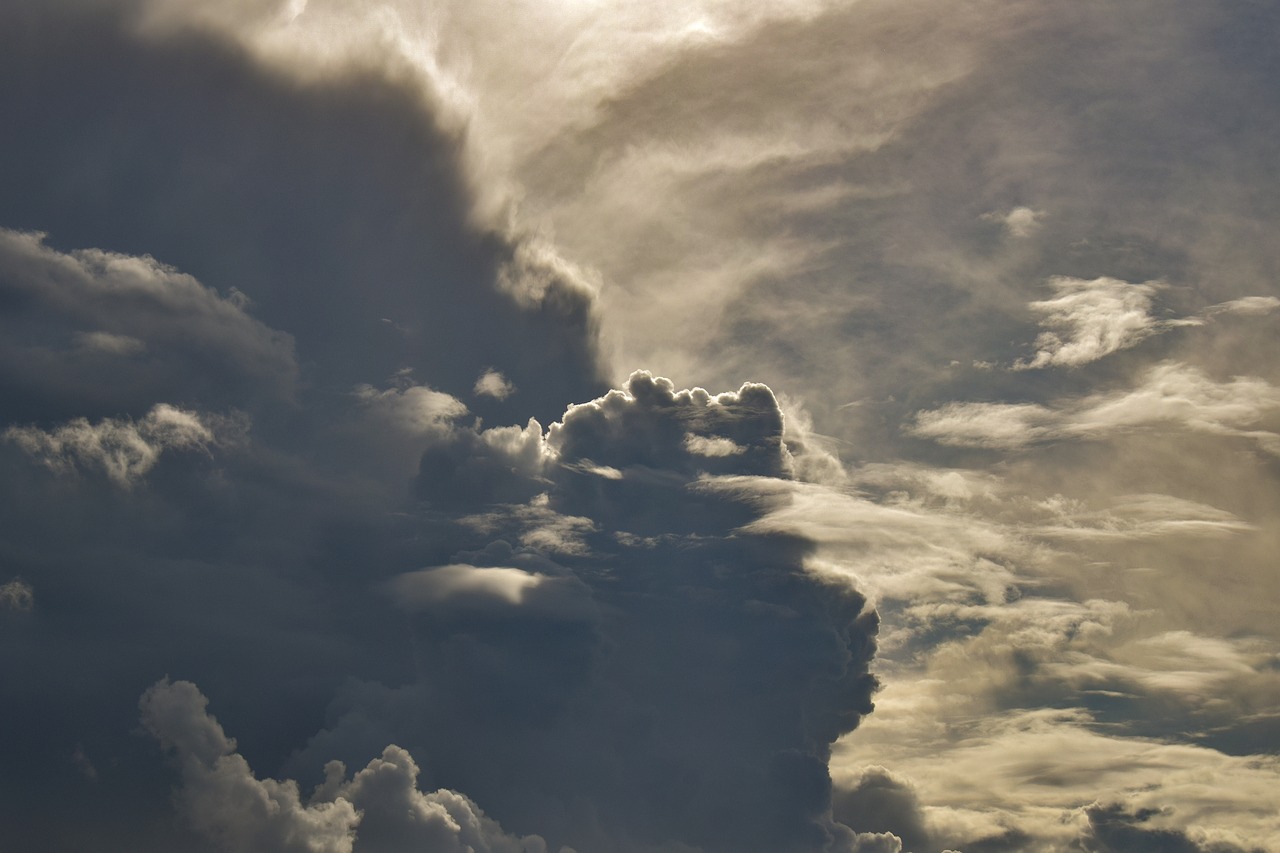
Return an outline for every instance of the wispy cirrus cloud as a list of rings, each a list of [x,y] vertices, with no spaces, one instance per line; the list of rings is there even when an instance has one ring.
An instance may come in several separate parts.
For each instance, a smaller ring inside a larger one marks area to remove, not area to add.
[[[1132,389],[1097,393],[1048,405],[1033,403],[953,403],[917,414],[909,430],[912,435],[952,446],[1014,449],[1057,440],[1100,440],[1123,432],[1159,429],[1183,430],[1251,440],[1268,453],[1280,453],[1280,434],[1262,427],[1280,410],[1280,390],[1261,378],[1240,376],[1219,382],[1191,365],[1168,361],[1150,368]]]

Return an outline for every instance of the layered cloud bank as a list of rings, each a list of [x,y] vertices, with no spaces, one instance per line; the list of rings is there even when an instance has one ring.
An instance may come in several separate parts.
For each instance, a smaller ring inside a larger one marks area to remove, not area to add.
[[[588,2],[277,0],[12,0],[0,14],[0,733],[0,847],[19,850],[598,853],[1278,851],[1280,468],[1280,253],[1274,165],[1280,158],[1273,8],[1244,2],[859,0]]]

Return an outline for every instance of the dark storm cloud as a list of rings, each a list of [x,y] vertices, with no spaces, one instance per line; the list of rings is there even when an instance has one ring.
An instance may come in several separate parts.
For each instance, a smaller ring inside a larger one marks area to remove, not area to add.
[[[430,87],[389,58],[302,79],[266,65],[229,40],[191,28],[143,36],[127,11],[96,9],[84,14],[23,3],[9,12],[0,45],[0,226],[46,232],[51,246],[153,256],[197,278],[206,288],[251,299],[256,319],[293,337],[307,383],[331,385],[377,384],[407,366],[454,396],[466,395],[485,368],[496,368],[525,393],[523,413],[552,418],[569,403],[600,392],[594,345],[593,293],[579,271],[532,237],[508,236],[477,224],[463,160],[466,130],[445,122]],[[115,335],[85,339],[99,349],[136,350],[129,324],[147,323],[145,312],[135,320],[75,331]]]
[[[493,370],[520,393],[474,400],[475,412],[503,424],[511,413],[548,419],[604,390],[596,357],[594,292],[589,277],[543,241],[480,224],[464,163],[465,130],[443,111],[426,83],[384,56],[306,76],[270,65],[227,37],[191,28],[142,32],[130,4],[19,3],[0,11],[0,421],[0,563],[5,574],[0,699],[6,710],[0,820],[14,849],[204,849],[189,828],[170,817],[162,762],[131,732],[137,695],[167,671],[185,675],[225,701],[245,754],[273,769],[323,724],[322,708],[351,676],[397,684],[414,671],[404,618],[380,586],[396,574],[447,562],[471,534],[446,520],[416,515],[409,489],[421,451],[453,433],[479,376]],[[86,799],[83,765],[90,755],[99,783]]]
[[[155,403],[199,400],[210,406],[247,405],[263,398],[290,398],[297,375],[291,336],[268,328],[245,312],[242,296],[222,296],[191,277],[145,256],[139,258],[87,248],[65,254],[48,247],[42,235],[0,229],[0,331],[0,388],[8,421],[141,413]]]
[[[447,790],[425,795],[417,789],[419,768],[407,752],[392,745],[349,780],[339,761],[325,766],[325,780],[304,803],[295,781],[258,780],[214,717],[206,712],[207,700],[191,682],[164,680],[149,688],[140,701],[144,726],[177,761],[183,779],[178,804],[198,831],[215,841],[219,849],[246,853],[407,853],[412,850],[457,853],[545,853],[546,846],[537,836],[520,839],[507,836],[466,797]]]
[[[6,657],[5,694],[26,734],[4,783],[6,819],[28,849],[55,849],[104,831],[123,849],[151,844],[238,850],[390,848],[450,839],[449,825],[479,825],[494,850],[522,849],[481,818],[462,790],[514,831],[594,850],[848,851],[868,843],[830,818],[829,745],[871,710],[876,617],[861,595],[808,574],[804,538],[737,533],[760,509],[701,486],[715,475],[789,476],[792,464],[775,395],[759,383],[717,396],[637,372],[622,389],[571,408],[545,435],[540,423],[485,429],[458,399],[492,370],[520,405],[546,417],[596,390],[591,290],[581,272],[534,238],[505,238],[470,226],[456,141],[431,123],[431,108],[407,86],[370,71],[302,85],[203,35],[138,41],[110,17],[57,30],[34,16],[27,34],[47,49],[6,52],[25,84],[2,92],[32,138],[7,131],[31,170],[4,172],[6,213],[21,227],[51,227],[54,238],[12,231],[11,309],[38,318],[27,348],[52,352],[47,373],[71,389],[30,398],[7,434],[4,559],[40,587],[42,604]],[[190,682],[162,683],[144,694],[145,724],[180,761],[181,824],[155,815],[160,779],[139,744],[122,740],[121,696],[178,671],[227,701],[242,744],[236,752]],[[44,758],[93,754],[108,796],[79,820],[67,820],[68,789],[85,781],[69,757],[61,769]],[[255,779],[246,758],[325,785],[325,796],[305,803],[295,783]],[[76,391],[108,357],[119,362],[90,418]],[[208,359],[207,385],[181,383],[190,361]],[[396,825],[389,802],[424,815],[412,828]],[[437,795],[419,793],[414,755],[421,755]],[[491,392],[474,404],[482,415],[514,404]],[[89,78],[54,60],[74,54],[96,67]],[[394,463],[421,453],[413,495],[403,490],[414,470]],[[334,770],[336,757],[365,768],[348,781]],[[149,356],[172,372],[143,382]],[[73,165],[94,156],[91,181]],[[240,430],[223,442],[220,416]]]
[[[713,395],[699,389],[677,391],[669,381],[637,372],[622,389],[571,409],[544,434],[535,422],[525,429],[461,430],[425,454],[418,487],[438,513],[456,487],[470,482],[466,505],[485,510],[459,519],[476,544],[447,563],[400,575],[385,588],[400,607],[411,611],[418,678],[400,685],[352,684],[330,710],[334,720],[293,762],[298,773],[312,774],[330,757],[348,760],[393,741],[424,757],[431,782],[466,792],[507,827],[581,849],[746,851],[853,850],[853,833],[830,819],[829,745],[870,710],[875,681],[869,672],[877,621],[861,595],[808,574],[803,562],[811,547],[803,538],[735,533],[761,510],[701,486],[709,470],[782,477],[790,465],[779,407],[768,387],[748,383],[737,392]],[[689,436],[732,443],[740,452],[707,455]],[[461,463],[452,473],[440,466],[448,458]]]

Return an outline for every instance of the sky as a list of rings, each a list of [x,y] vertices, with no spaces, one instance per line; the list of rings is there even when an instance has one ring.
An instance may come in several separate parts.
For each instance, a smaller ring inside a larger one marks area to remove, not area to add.
[[[1280,6],[1260,0],[135,0],[7,0],[0,9],[0,777],[0,849],[20,851],[191,851],[197,853],[1253,853],[1280,850],[1280,240]]]

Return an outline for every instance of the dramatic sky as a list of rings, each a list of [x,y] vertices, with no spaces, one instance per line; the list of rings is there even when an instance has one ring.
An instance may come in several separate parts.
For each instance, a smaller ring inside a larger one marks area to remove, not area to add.
[[[1256,853],[1280,848],[1280,4],[1256,0],[6,0],[0,3],[0,850],[141,853]]]

